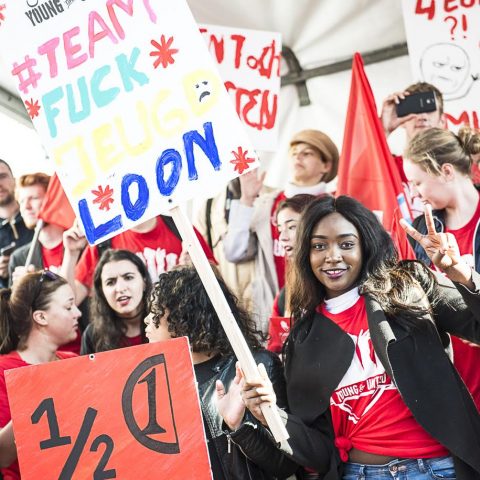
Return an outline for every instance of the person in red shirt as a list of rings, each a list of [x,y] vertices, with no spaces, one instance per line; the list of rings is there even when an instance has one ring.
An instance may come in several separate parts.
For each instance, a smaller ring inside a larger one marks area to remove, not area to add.
[[[464,480],[480,479],[480,416],[472,399],[445,350],[449,343],[448,334],[452,333],[472,342],[480,343],[480,276],[457,254],[455,236],[436,232],[430,206],[424,211],[429,233],[422,235],[405,221],[401,221],[401,226],[423,246],[435,266],[446,275],[436,274],[419,261],[399,261],[393,242],[374,214],[355,199],[346,196],[326,197],[311,202],[304,212],[298,228],[296,253],[289,278],[293,324],[285,349],[285,366],[289,411],[281,412],[289,437],[290,457],[301,465],[319,472],[319,478],[348,479],[411,478],[417,480],[436,478],[453,478]],[[260,379],[244,386],[242,396],[250,411],[265,425],[260,407],[264,403],[271,404],[276,400],[268,380]]]
[[[90,322],[82,336],[81,354],[88,354],[146,343],[144,323],[148,308],[147,303],[152,284],[151,279],[144,262],[138,255],[126,250],[107,249],[102,255],[95,269],[93,284],[93,292],[90,302]]]
[[[464,126],[458,134],[442,129],[431,129],[418,134],[410,143],[405,153],[404,170],[411,184],[413,193],[424,203],[432,205],[436,229],[454,235],[457,240],[460,254],[467,263],[478,272],[480,272],[480,193],[471,179],[472,156],[480,152],[480,133]],[[452,335],[453,360],[480,410],[480,347],[472,345]],[[428,257],[421,245],[417,241],[412,241],[417,259],[428,262]],[[427,231],[427,227],[423,218],[419,217],[412,225],[424,235]]]
[[[380,117],[385,134],[387,138],[391,134],[399,128],[403,128],[407,145],[413,138],[417,134],[430,128],[447,128],[447,124],[446,117],[444,113],[444,102],[442,93],[438,88],[431,84],[426,82],[418,82],[409,86],[402,92],[397,92],[390,94],[383,102]],[[400,101],[410,94],[422,93],[433,92],[436,100],[436,110],[429,112],[425,112],[417,114],[411,114],[401,117],[397,115],[396,108]],[[411,208],[414,217],[420,216],[423,213],[422,204],[417,201],[413,193],[409,188],[408,181],[403,168],[403,156],[393,154],[393,157],[403,183],[406,196]]]
[[[27,272],[31,272],[47,268],[55,272],[60,268],[63,258],[63,241],[62,243],[63,228],[57,225],[51,224],[45,224],[42,228],[39,235],[38,240],[34,247],[33,253],[29,265],[25,265],[31,245],[31,242],[21,247],[14,252],[10,258],[9,266],[10,284]],[[16,193],[20,207],[20,211],[26,225],[30,229],[35,229],[50,180],[50,176],[42,172],[38,172],[21,176],[18,181]]]
[[[32,246],[31,242],[17,249],[12,255],[9,262],[10,285],[27,273],[45,269],[58,272],[62,264],[64,255],[63,237],[64,227],[51,223],[45,223],[41,229],[37,241],[33,247],[29,265],[25,264]],[[41,172],[23,175],[19,178],[16,192],[20,207],[20,211],[27,227],[33,230],[36,226],[50,180],[50,176]],[[63,351],[69,351],[78,354],[80,350],[80,331],[84,325],[81,325],[76,339],[63,347]]]
[[[183,252],[182,241],[171,217],[159,215],[113,237],[108,242],[108,248],[128,250],[138,255],[145,263],[152,281],[157,281],[160,274],[171,269],[181,261]],[[81,303],[89,294],[93,283],[93,274],[100,257],[99,246],[86,246],[85,234],[75,225],[64,234],[65,255],[61,270],[61,274],[69,280],[70,285],[74,286],[77,304]],[[195,230],[201,245],[207,257],[211,262],[216,263],[212,252],[201,235]]]
[[[75,339],[77,335],[78,321],[81,314],[76,306],[72,289],[64,279],[49,271],[26,274],[16,282],[12,289],[0,289],[0,428],[10,423],[11,417],[4,372],[9,369],[45,363],[74,356],[74,353],[60,351],[61,346]],[[3,480],[20,480],[20,475],[17,461],[2,470]],[[12,445],[4,447],[10,449]]]

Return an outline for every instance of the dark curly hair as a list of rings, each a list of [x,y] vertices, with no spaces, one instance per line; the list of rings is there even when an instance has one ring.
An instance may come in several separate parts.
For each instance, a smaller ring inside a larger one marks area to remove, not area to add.
[[[93,285],[93,293],[89,307],[89,314],[92,326],[95,352],[104,351],[120,348],[127,329],[125,323],[118,317],[116,313],[109,305],[106,299],[103,291],[101,278],[104,266],[108,263],[127,260],[134,264],[145,282],[145,291],[143,297],[143,311],[140,317],[140,325],[143,342],[145,342],[145,327],[143,319],[148,313],[148,299],[152,286],[152,282],[150,276],[144,263],[139,256],[130,251],[126,250],[107,249],[102,255],[95,269]]]
[[[217,352],[223,355],[231,355],[233,350],[202,282],[194,267],[190,266],[181,266],[160,275],[158,282],[154,285],[149,304],[153,323],[157,328],[161,318],[167,313],[168,330],[173,337],[187,336],[194,352]],[[264,339],[247,312],[240,306],[237,298],[229,289],[219,274],[215,271],[216,276],[228,304],[249,347],[254,350],[262,348],[261,343]]]

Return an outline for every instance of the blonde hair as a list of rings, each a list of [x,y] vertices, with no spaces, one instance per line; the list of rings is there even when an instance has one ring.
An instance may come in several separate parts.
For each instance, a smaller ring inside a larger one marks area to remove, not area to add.
[[[480,152],[480,132],[473,130],[468,127],[463,127],[457,135],[448,130],[437,128],[428,129],[417,134],[410,142],[405,151],[404,156],[413,163],[417,165],[428,173],[438,176],[442,173],[441,169],[444,164],[451,164],[456,170],[465,175],[470,175],[472,163],[472,155]]]

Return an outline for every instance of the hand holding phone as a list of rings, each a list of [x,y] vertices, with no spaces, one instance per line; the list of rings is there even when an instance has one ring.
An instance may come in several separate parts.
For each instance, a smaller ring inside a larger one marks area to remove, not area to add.
[[[431,112],[435,111],[437,107],[435,95],[433,91],[424,92],[412,93],[405,96],[405,98],[400,100],[396,107],[396,112],[398,117],[404,117],[410,114],[417,114],[427,112]]]

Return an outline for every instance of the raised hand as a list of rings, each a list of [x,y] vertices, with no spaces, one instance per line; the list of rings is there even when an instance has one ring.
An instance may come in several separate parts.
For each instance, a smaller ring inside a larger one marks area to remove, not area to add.
[[[460,254],[458,244],[454,235],[450,233],[437,232],[435,227],[431,205],[427,204],[424,211],[427,233],[423,235],[401,218],[400,223],[405,232],[421,245],[432,262],[438,269],[442,271],[452,280],[466,285],[471,287],[471,269],[468,264],[464,262]]]
[[[63,242],[65,249],[71,252],[81,252],[86,245],[87,241],[85,235],[76,222],[75,221],[74,225],[63,233]]]
[[[261,191],[266,174],[266,172],[259,173],[258,168],[252,171],[245,174],[240,177],[241,193],[240,202],[245,205],[252,206],[255,200]]]
[[[411,114],[404,117],[398,117],[396,111],[396,105],[408,95],[409,95],[409,92],[395,92],[387,97],[383,102],[382,107],[382,111],[380,117],[386,136],[387,136],[403,124],[416,116],[415,114]]]

